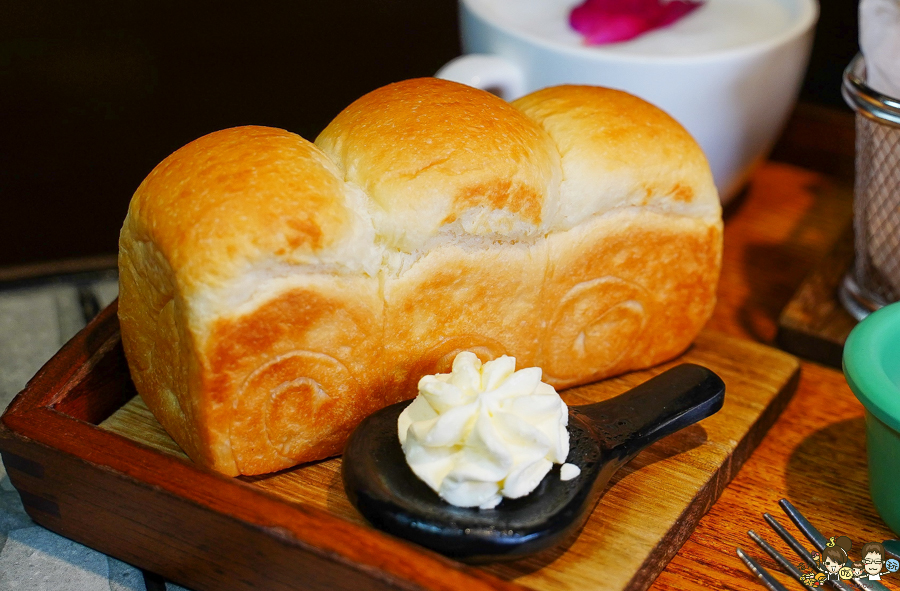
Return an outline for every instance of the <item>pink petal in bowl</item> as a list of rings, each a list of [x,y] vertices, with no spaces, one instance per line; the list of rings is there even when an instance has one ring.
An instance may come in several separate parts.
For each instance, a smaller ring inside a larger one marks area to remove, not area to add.
[[[588,0],[574,8],[570,14],[570,25],[584,36],[587,43],[596,45],[612,43],[630,40],[648,31],[670,25],[702,5],[701,1],[691,0]]]

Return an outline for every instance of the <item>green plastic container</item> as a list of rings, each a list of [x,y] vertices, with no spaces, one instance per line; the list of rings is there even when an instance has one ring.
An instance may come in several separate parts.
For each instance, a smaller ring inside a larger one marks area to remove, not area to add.
[[[843,360],[844,375],[851,389],[865,407],[868,459],[871,497],[876,508],[885,522],[896,534],[900,535],[900,301],[871,314],[856,327],[848,337],[844,347]]]

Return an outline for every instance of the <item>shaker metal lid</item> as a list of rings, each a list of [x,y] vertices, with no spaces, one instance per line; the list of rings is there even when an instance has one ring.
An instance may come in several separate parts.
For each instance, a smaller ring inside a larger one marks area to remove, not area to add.
[[[900,98],[891,97],[878,92],[869,87],[865,82],[866,72],[864,57],[861,53],[858,53],[843,72],[842,94],[846,102],[859,114],[884,124],[900,127]]]

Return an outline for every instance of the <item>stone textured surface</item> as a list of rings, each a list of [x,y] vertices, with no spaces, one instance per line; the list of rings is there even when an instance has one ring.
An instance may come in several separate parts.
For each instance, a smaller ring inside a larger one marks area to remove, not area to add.
[[[7,541],[0,553],[0,589],[22,591],[110,591],[109,564],[106,556],[75,542],[52,533],[38,526],[14,530],[9,533]]]

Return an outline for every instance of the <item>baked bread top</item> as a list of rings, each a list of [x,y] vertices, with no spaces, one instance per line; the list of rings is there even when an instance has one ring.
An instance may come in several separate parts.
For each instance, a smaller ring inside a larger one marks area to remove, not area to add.
[[[662,110],[628,93],[606,88],[586,86],[559,86],[542,89],[511,103],[548,132],[560,154],[564,177],[560,190],[560,208],[546,228],[550,231],[567,230],[592,216],[601,215],[617,208],[645,207],[657,212],[715,220],[721,217],[720,203],[707,161],[700,147],[684,128]]]
[[[135,217],[171,267],[183,291],[207,291],[211,315],[247,302],[266,280],[288,273],[293,266],[322,266],[330,272],[377,275],[386,256],[426,252],[431,244],[474,237],[504,241],[534,240],[552,232],[568,230],[587,219],[619,208],[640,207],[663,213],[715,220],[722,214],[707,161],[698,145],[676,121],[654,106],[624,92],[599,87],[561,86],[537,91],[510,104],[486,92],[445,80],[425,78],[394,83],[369,93],[343,110],[312,144],[297,135],[278,129],[248,126],[211,133],[181,148],[158,165],[137,189],[128,216]]]

